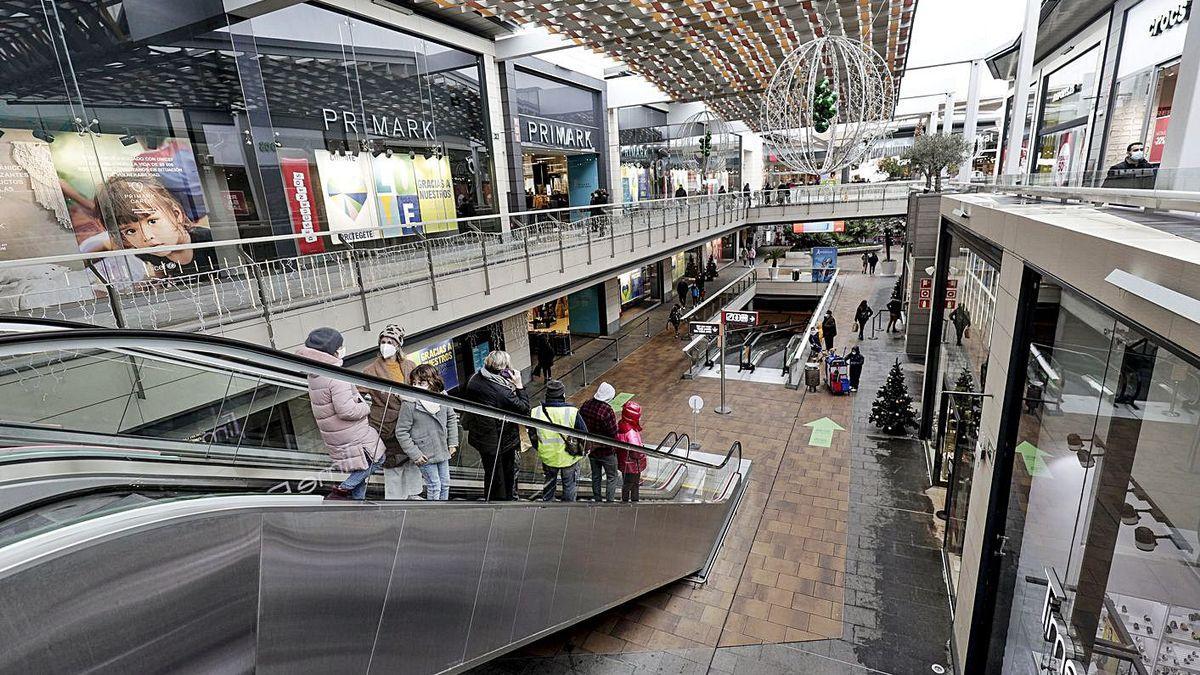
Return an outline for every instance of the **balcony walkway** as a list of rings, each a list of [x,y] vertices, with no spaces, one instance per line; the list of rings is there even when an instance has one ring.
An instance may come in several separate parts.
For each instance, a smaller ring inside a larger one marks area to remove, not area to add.
[[[699,440],[704,448],[724,447],[739,438],[754,467],[746,494],[711,575],[703,586],[684,581],[623,605],[473,671],[480,674],[554,672],[603,673],[905,673],[928,672],[933,663],[947,664],[945,646],[951,628],[937,534],[923,456],[916,441],[879,436],[866,422],[873,396],[892,362],[902,351],[902,341],[886,338],[859,342],[849,331],[852,313],[860,298],[882,308],[895,280],[890,276],[864,276],[848,268],[833,310],[843,331],[835,346],[859,344],[867,357],[860,394],[837,398],[823,390],[810,394],[776,385],[730,382],[726,387],[733,414],[727,417],[711,413],[720,398],[717,379],[679,380],[687,362],[669,331],[662,331],[604,376],[619,392],[631,392],[644,408],[648,437],[659,437],[669,429],[693,429],[693,419],[685,400],[695,392],[705,399],[705,410],[699,417]],[[803,424],[827,416],[847,430],[835,432],[830,448],[809,445],[810,431]],[[595,551],[619,567],[620,551]],[[917,392],[918,368],[908,367],[911,391]],[[594,391],[594,385],[576,395],[577,401]]]

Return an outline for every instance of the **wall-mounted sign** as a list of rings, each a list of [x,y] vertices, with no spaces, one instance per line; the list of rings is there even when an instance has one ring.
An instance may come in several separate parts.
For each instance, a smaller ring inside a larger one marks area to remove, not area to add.
[[[714,336],[719,333],[720,327],[719,323],[699,322],[689,322],[690,334],[694,336]]]
[[[1170,118],[1170,114],[1156,118],[1148,156],[1148,161],[1152,163],[1161,163],[1165,145]]]
[[[1042,671],[1060,675],[1083,675],[1088,672],[1087,667],[1077,659],[1082,655],[1069,633],[1069,627],[1061,613],[1062,603],[1067,597],[1053,567],[1046,567],[1045,571],[1047,576],[1047,589],[1041,615],[1042,638],[1048,645],[1049,664],[1045,662],[1043,655],[1035,653],[1035,662],[1042,663],[1049,667]]]
[[[428,364],[436,368],[444,383],[446,391],[453,389],[459,385],[456,361],[451,339],[435,344],[410,355],[411,360],[417,365]]]
[[[595,151],[591,129],[554,121],[518,116],[518,121],[522,143],[535,144],[554,148],[587,150]]]
[[[325,130],[329,132],[331,123],[336,127],[340,123],[343,133],[368,134],[385,137],[407,139],[434,139],[432,120],[417,120],[405,117],[372,114],[368,117],[363,114],[350,111],[322,108],[322,114]]]
[[[324,252],[324,242],[315,234],[320,230],[318,215],[313,201],[316,193],[310,172],[308,160],[304,158],[280,158],[280,165],[283,178],[285,196],[289,207],[289,213],[294,233],[304,235],[303,239],[296,240],[298,250],[303,255]]]
[[[1176,7],[1158,16],[1150,25],[1149,32],[1151,36],[1156,36],[1160,35],[1164,32],[1184,23],[1189,20],[1190,14],[1191,0],[1185,0]]]

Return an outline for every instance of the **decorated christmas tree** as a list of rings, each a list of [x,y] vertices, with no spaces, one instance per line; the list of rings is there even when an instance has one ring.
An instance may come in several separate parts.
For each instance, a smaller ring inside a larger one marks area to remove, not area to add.
[[[897,358],[883,386],[878,392],[868,419],[886,433],[897,435],[906,433],[907,427],[917,427],[916,414],[912,407],[912,398],[909,394],[900,365]]]
[[[977,427],[981,410],[981,402],[978,396],[955,396],[962,426],[967,434],[973,434]],[[969,368],[963,367],[955,384],[954,390],[961,392],[976,392],[973,375]]]
[[[837,93],[833,90],[828,78],[822,78],[816,85],[814,89],[812,106],[813,128],[819,133],[823,133],[829,129],[837,114]]]

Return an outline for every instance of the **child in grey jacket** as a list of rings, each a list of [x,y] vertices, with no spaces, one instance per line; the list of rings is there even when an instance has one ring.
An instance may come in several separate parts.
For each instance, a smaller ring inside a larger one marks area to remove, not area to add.
[[[449,490],[449,460],[456,453],[459,442],[459,421],[457,412],[449,406],[421,401],[404,400],[401,406],[396,424],[396,438],[405,454],[419,467],[425,483],[427,500],[448,500]],[[413,369],[409,377],[412,386],[438,393],[444,392],[444,384],[436,369],[430,365],[424,364]]]

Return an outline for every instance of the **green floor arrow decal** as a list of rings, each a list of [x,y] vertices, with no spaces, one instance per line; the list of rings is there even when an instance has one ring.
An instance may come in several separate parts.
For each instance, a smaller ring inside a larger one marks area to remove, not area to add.
[[[820,447],[831,447],[834,431],[841,431],[845,429],[827,416],[803,425],[812,429],[808,445]]]
[[[1028,473],[1032,476],[1037,477],[1042,476],[1051,477],[1052,475],[1046,463],[1043,458],[1049,455],[1036,446],[1026,441],[1021,443],[1016,447],[1016,451],[1022,455]]]

